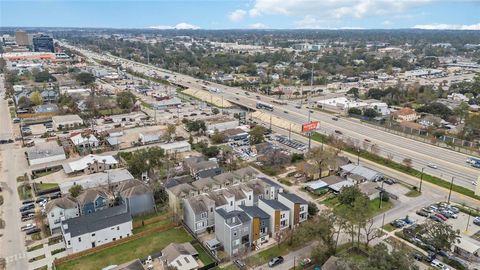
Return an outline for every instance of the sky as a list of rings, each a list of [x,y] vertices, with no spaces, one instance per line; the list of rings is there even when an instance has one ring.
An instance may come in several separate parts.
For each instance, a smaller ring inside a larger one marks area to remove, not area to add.
[[[480,0],[463,1],[459,0],[297,0],[151,0],[147,1],[125,0],[37,0],[33,1],[21,0],[0,0],[0,27],[98,27],[113,28],[202,29],[379,29],[402,28],[480,30]]]

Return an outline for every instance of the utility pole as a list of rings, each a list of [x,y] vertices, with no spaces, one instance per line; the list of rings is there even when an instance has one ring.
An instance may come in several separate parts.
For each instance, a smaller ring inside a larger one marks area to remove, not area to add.
[[[311,132],[308,132],[308,149],[310,152],[311,146]],[[309,112],[308,110],[308,123],[310,123],[311,119],[311,111],[308,107]]]
[[[148,43],[147,46],[147,64],[150,65],[149,50]]]
[[[380,194],[380,198],[379,209],[381,209],[383,200],[384,191],[383,184],[384,186],[384,181],[382,181]]]
[[[451,193],[452,191],[454,178],[452,175],[452,180],[451,180],[449,192],[448,199],[448,204],[450,204]]]
[[[419,188],[419,192],[421,193],[422,189],[423,177],[424,171],[424,167],[422,167],[421,174],[421,176]]]

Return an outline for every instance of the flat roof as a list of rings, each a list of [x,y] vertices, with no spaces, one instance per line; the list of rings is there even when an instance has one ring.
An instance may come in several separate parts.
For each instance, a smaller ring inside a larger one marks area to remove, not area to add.
[[[38,159],[54,156],[61,155],[65,155],[65,153],[63,147],[58,145],[59,144],[55,141],[50,141],[52,142],[39,143],[34,146],[26,151],[28,156],[29,160],[33,160]]]
[[[103,172],[91,174],[73,178],[68,178],[69,182],[60,183],[59,186],[62,194],[68,193],[71,186],[75,185],[81,185],[85,189],[108,185],[108,183],[113,184],[125,181],[134,179],[134,178],[127,169],[118,169],[114,170],[110,170]]]

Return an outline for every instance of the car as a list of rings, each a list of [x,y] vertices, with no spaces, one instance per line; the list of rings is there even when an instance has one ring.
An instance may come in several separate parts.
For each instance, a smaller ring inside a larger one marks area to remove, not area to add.
[[[262,99],[260,97],[260,96],[257,95],[256,98],[258,100]]]
[[[246,265],[245,262],[239,259],[235,260],[232,262],[240,269],[246,269]]]
[[[344,134],[339,130],[335,130],[334,132],[338,134]]]
[[[55,193],[51,195],[50,196],[51,201],[53,199],[60,198],[61,197],[61,193],[60,192],[56,192],[58,193]]]
[[[41,196],[39,197],[35,200],[35,203],[39,203],[43,201],[48,200],[48,197]]]
[[[364,141],[367,142],[371,142],[371,140],[365,138]]]
[[[336,121],[340,120],[336,117],[332,117],[332,120]]]
[[[285,114],[288,114],[288,111],[284,111]]]
[[[35,225],[31,223],[27,224],[21,227],[21,231],[26,231],[31,229],[36,228],[36,225]]]
[[[447,218],[454,218],[454,219],[458,218],[458,215],[449,210],[443,210],[445,211],[441,211],[441,214]]]
[[[447,221],[449,219],[443,215],[439,213],[435,214],[435,216],[436,216],[444,221]]]
[[[392,185],[396,183],[391,179],[385,179],[384,182],[385,183],[389,185]]]
[[[32,213],[25,216],[22,216],[21,221],[24,222],[30,220],[32,220],[35,216],[36,215]]]
[[[434,169],[438,169],[438,166],[432,163],[428,163],[427,166]]]
[[[284,258],[282,256],[278,256],[273,258],[268,262],[269,267],[273,267],[280,264],[284,262]]]
[[[14,118],[13,121],[13,123],[20,123],[20,118]]]
[[[449,270],[448,266],[447,266],[441,262],[437,260],[433,260],[431,263],[431,266],[437,269],[445,270]]]
[[[416,210],[416,214],[424,217],[429,217],[430,213],[426,211],[425,211],[422,209],[421,209],[417,211]]]
[[[399,219],[395,219],[397,220],[392,221],[390,224],[395,227],[397,228],[401,228],[407,225],[406,224],[404,221],[405,220]]]
[[[25,205],[21,207],[20,206],[20,210],[19,208],[20,212],[24,212],[28,210],[34,209],[35,207],[36,206],[32,203]]]
[[[440,222],[440,223],[444,222],[444,220],[440,218],[435,215],[431,215],[429,218],[436,222]]]
[[[29,235],[40,232],[40,229],[35,227],[35,228],[30,229],[26,231],[26,235]]]
[[[450,206],[452,205],[448,205],[447,204],[446,209],[456,214],[458,214],[460,212],[458,208],[456,207]]]
[[[476,225],[479,225],[480,227],[480,216],[478,217],[477,217],[473,219],[473,223]]]
[[[429,251],[426,257],[425,258],[426,261],[429,262],[433,262],[431,261],[435,260],[436,256],[436,253],[434,252]]]
[[[249,96],[247,95],[251,95],[247,92],[243,92],[245,93],[245,95]]]
[[[310,258],[305,258],[301,260],[300,261],[300,266],[304,266],[308,265],[312,262]]]
[[[34,200],[26,200],[21,202],[23,203],[21,204],[26,205],[34,203]]]

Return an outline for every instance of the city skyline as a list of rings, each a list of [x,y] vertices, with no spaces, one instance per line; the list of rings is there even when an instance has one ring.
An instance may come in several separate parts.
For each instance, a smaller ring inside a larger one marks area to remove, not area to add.
[[[292,0],[282,1],[275,0],[231,1],[112,1],[63,1],[59,0],[47,1],[0,1],[1,11],[0,27],[71,27],[181,29],[403,29],[414,28],[427,29],[480,30],[480,22],[478,18],[480,3],[475,1],[438,1],[432,0],[410,1],[397,1],[385,0],[363,1],[359,0],[329,1]]]

